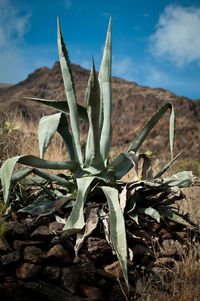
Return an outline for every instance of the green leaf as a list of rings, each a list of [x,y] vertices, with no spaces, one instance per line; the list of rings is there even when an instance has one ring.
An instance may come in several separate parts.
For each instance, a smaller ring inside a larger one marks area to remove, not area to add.
[[[170,103],[166,103],[158,112],[154,114],[152,118],[148,121],[144,127],[140,132],[136,138],[134,140],[131,146],[129,147],[128,152],[132,151],[136,152],[143,142],[149,133],[152,129],[157,123],[167,110],[168,109],[170,109],[171,113],[170,115],[169,130],[170,149],[171,151],[172,157],[173,159],[173,150],[174,140],[175,122],[175,118],[173,105]]]
[[[193,229],[194,227],[187,221],[181,216],[174,212],[170,210],[170,211],[163,209],[161,210],[159,210],[161,214],[163,214],[169,219],[175,222],[186,226]]]
[[[77,179],[78,193],[76,200],[71,213],[63,229],[64,232],[65,230],[67,234],[70,235],[80,231],[84,226],[85,224],[84,218],[83,207],[90,189],[90,186],[95,177],[85,177],[83,178],[79,178]]]
[[[155,179],[161,177],[164,172],[166,172],[166,171],[172,164],[180,155],[182,153],[177,154],[170,162],[169,162],[152,178]]]
[[[154,219],[159,223],[160,223],[160,216],[159,212],[155,209],[151,207],[145,208],[138,207],[138,211],[142,213],[146,213],[145,214],[150,216]]]
[[[135,213],[131,214],[129,214],[130,218],[137,224],[139,225],[138,214],[136,211]]]
[[[111,75],[112,54],[111,39],[111,17],[110,19],[107,34],[105,46],[102,60],[99,73],[100,95],[100,123],[99,121],[101,134],[100,143],[100,148],[102,157],[105,165],[107,165],[108,161],[108,157],[110,149],[112,138],[112,127],[111,118],[112,110]]]
[[[80,140],[80,136],[78,118],[78,112],[75,94],[74,84],[71,69],[70,63],[67,50],[65,46],[61,31],[59,21],[59,17],[58,20],[58,47],[60,60],[60,64],[64,83],[66,95],[68,103],[70,114],[70,120],[71,124],[72,132],[76,154],[76,158],[79,162],[81,166],[83,163],[81,149]]]
[[[33,172],[33,168],[25,167],[26,168],[22,168],[16,171],[12,174],[11,182],[14,183],[18,182],[19,181],[25,177],[29,175]]]
[[[44,185],[48,183],[48,181],[43,178],[35,176],[34,177],[28,178],[24,178],[19,181],[21,185],[35,185],[39,186]]]
[[[26,156],[19,156],[11,158],[5,161],[1,168],[1,179],[3,191],[5,205],[7,206],[8,201],[11,187],[11,180],[13,171],[16,164],[17,163],[18,163],[38,168],[55,169],[61,169],[61,170],[65,169],[74,170],[77,168],[77,164],[75,161],[57,162],[56,162],[40,159],[34,156],[28,155],[24,155]]]
[[[112,163],[108,165],[107,169],[107,173],[112,173],[115,177],[117,179],[121,179],[133,166],[133,162],[132,164],[131,158],[129,153],[121,153]]]
[[[107,199],[109,207],[110,225],[110,237],[114,248],[117,254],[117,256],[121,266],[123,274],[127,287],[129,287],[128,283],[127,268],[127,248],[126,235],[124,219],[120,206],[119,201],[119,197],[118,190],[114,188],[105,186],[100,187],[103,191]]]
[[[51,142],[52,139],[55,134],[57,130],[63,138],[64,141],[68,150],[71,160],[75,160],[75,154],[72,137],[69,131],[68,127],[68,123],[64,113],[58,113],[51,115],[45,116],[40,120],[38,132],[39,143],[40,153],[40,157],[43,158],[46,150]]]
[[[38,175],[39,176],[44,179],[45,179],[49,182],[51,182],[55,184],[59,185],[63,187],[68,187],[70,182],[65,179],[55,174],[49,172],[45,170],[39,169],[34,168],[33,170],[34,174]]]
[[[69,107],[67,102],[62,100],[49,100],[38,98],[26,97],[22,97],[25,99],[33,101],[46,105],[64,113],[69,114]],[[78,117],[79,119],[84,121],[89,122],[87,113],[86,109],[82,106],[78,104],[77,105],[78,113]]]
[[[99,124],[100,102],[100,91],[98,79],[96,73],[94,64],[94,60],[92,60],[92,67],[89,80],[88,82],[88,86],[86,90],[85,100],[89,119],[89,130],[87,142],[86,146],[85,161],[85,165],[88,166],[93,166],[98,169],[102,169],[104,166],[100,151],[100,137]]]
[[[187,187],[188,187],[194,184],[194,181],[193,176],[191,171],[182,171],[184,172],[179,172],[172,176],[173,177],[166,178],[163,180],[163,184],[170,186]]]

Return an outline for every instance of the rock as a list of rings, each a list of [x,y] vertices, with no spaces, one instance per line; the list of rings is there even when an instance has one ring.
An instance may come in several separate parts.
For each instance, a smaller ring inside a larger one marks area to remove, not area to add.
[[[43,225],[41,226],[40,226],[36,229],[34,231],[31,235],[31,237],[35,239],[39,239],[43,240],[52,238],[54,234],[53,233],[47,226]]]
[[[60,240],[59,236],[54,236],[56,237],[53,237],[50,243],[51,246],[55,246],[54,245],[60,244]]]
[[[60,272],[60,268],[56,266],[53,266],[49,265],[45,267],[43,273],[44,277],[50,280],[57,280],[59,278]]]
[[[45,300],[54,301],[58,301],[56,300],[63,301],[78,301],[89,300],[84,298],[83,298],[80,296],[75,296],[56,286],[43,281],[31,282],[20,281],[19,283],[23,289],[26,288],[32,291],[37,293],[37,297],[39,293],[40,300],[42,296],[43,298],[44,296]]]
[[[19,301],[24,300],[23,296],[23,292],[20,286],[16,282],[14,283],[6,282],[5,280],[5,282],[1,284],[2,294],[1,296],[1,290],[0,292],[0,296],[2,301],[4,300],[15,301]]]
[[[7,271],[6,267],[1,264],[0,265],[0,278],[2,278],[6,277],[7,273]]]
[[[51,218],[48,216],[41,216],[38,220],[37,218],[37,223],[40,227],[40,225],[44,225],[49,226],[50,222],[51,222]]]
[[[119,283],[118,283],[112,286],[107,290],[105,295],[106,299],[106,300],[113,301],[119,300],[120,301],[135,300],[133,299],[129,299],[129,291],[128,293],[127,288],[123,282],[121,282],[119,286]],[[126,297],[124,295],[125,293]],[[123,293],[122,291],[123,288]],[[122,290],[121,288],[122,286]]]
[[[71,264],[73,261],[72,257],[70,256],[68,251],[64,249],[62,245],[58,244],[54,246],[48,251],[48,252],[46,257],[48,258],[52,258],[56,259],[59,263],[62,263]]]
[[[171,229],[174,231],[179,231],[177,230],[181,231],[183,227],[184,226],[178,223],[176,223],[172,221],[168,221],[168,225],[170,228]]]
[[[141,256],[148,255],[152,255],[152,251],[146,246],[139,244],[135,244],[132,248],[132,249],[134,256]]]
[[[41,263],[42,261],[45,257],[45,252],[43,252],[40,248],[33,246],[29,246],[24,249],[24,260],[32,263]]]
[[[41,268],[41,266],[39,265],[34,264],[30,263],[26,263],[22,264],[16,271],[16,274],[17,278],[22,279],[29,279],[34,277],[40,272]]]
[[[160,230],[161,226],[161,223],[155,222],[149,222],[148,221],[147,226],[148,231],[150,231],[154,233],[156,233]]]
[[[2,255],[2,264],[5,265],[6,265],[17,262],[18,260],[19,262],[20,256],[20,252],[18,251],[14,251],[12,252],[11,252],[5,255]]]
[[[104,267],[104,270],[108,273],[115,277],[115,278],[119,279],[123,277],[123,274],[119,261],[116,261],[111,264]]]
[[[101,277],[109,279],[113,279],[113,275],[112,275],[104,270],[102,269],[97,269],[96,272],[96,274],[100,276]]]
[[[12,251],[12,249],[8,243],[7,240],[6,240],[2,238],[0,238],[0,252],[3,253],[7,253]]]
[[[177,240],[169,239],[167,239],[163,241],[161,245],[160,251],[161,255],[166,256],[171,256],[180,255],[181,251],[183,247]]]
[[[8,221],[10,222],[5,222],[4,227],[5,225],[5,232],[4,234],[6,238],[13,237],[26,237],[27,235],[27,229],[25,224],[15,221]]]
[[[98,262],[98,264],[105,263],[103,264],[109,263],[112,259],[113,258],[112,249],[111,247],[106,240],[107,239],[101,239],[97,237],[88,237],[87,242],[87,250],[90,258],[93,260]],[[81,254],[85,253],[86,251],[83,246],[81,250],[80,248],[80,256],[81,258]]]
[[[27,228],[27,229],[29,233],[31,233],[38,227],[38,223],[37,223],[36,219],[30,218],[26,218],[26,222],[25,220]]]
[[[108,282],[104,279],[103,278],[101,279],[97,282],[97,286],[101,289],[104,290],[108,288],[109,288],[109,282]]]
[[[87,260],[88,261],[83,261],[78,265],[80,273],[80,281],[86,284],[92,285],[95,284],[96,280],[95,276],[96,270],[93,261]]]
[[[69,268],[68,267],[62,268],[62,277],[61,275],[62,283],[63,287],[70,293],[72,294],[76,294],[77,292],[79,282],[80,272],[80,271],[77,266],[73,266]]]
[[[174,236],[173,235],[170,231],[165,228],[162,228],[159,232],[160,237],[161,235],[162,240],[169,239],[170,239]]]
[[[25,222],[28,230],[30,233],[34,231],[34,230],[40,226],[44,225],[48,227],[51,221],[50,217],[46,216],[43,216],[38,219],[36,218],[26,218]]]
[[[23,247],[29,245],[33,245],[37,246],[39,245],[43,245],[44,243],[43,241],[39,241],[25,240],[27,241],[20,240],[16,240],[13,242],[13,246],[15,250],[21,250],[22,248]]]
[[[52,231],[59,231],[63,229],[64,225],[64,224],[59,223],[56,221],[53,222],[49,224],[49,229]]]
[[[66,231],[62,232],[61,233],[60,238],[60,242],[63,246],[63,247],[69,251],[72,256],[76,255],[75,254],[74,250],[74,246],[71,239],[67,233],[66,232]]]
[[[86,286],[88,285],[81,284],[80,287],[80,293],[84,296],[88,297],[90,301],[104,301],[104,298],[102,293],[100,289],[96,287]]]

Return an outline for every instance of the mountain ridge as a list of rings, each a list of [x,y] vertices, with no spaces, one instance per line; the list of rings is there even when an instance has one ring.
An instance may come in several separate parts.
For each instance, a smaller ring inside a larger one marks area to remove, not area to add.
[[[187,98],[188,97],[178,96],[174,93],[161,88],[152,88],[145,86],[141,86],[134,82],[127,81],[116,77],[112,77],[113,117],[112,115],[113,127],[113,145],[129,144],[139,132],[144,125],[161,106],[168,102],[172,102],[174,106],[177,121],[176,130],[175,152],[183,152],[182,157],[188,157],[191,151],[193,159],[199,157],[198,151],[200,144],[200,101]],[[44,67],[38,68],[23,81],[15,85],[0,87],[0,109],[10,113],[21,114],[28,119],[32,118],[37,119],[45,114],[52,114],[55,110],[39,104],[23,99],[23,97],[33,97],[62,100],[66,99],[62,77],[59,62],[56,62],[52,68]],[[151,132],[148,139],[144,143],[142,150],[151,150],[160,155],[169,151],[168,136],[168,120],[169,114],[165,114],[167,115],[161,119],[158,124]],[[80,104],[84,105],[84,97],[90,72],[79,65],[72,64],[72,71],[74,78],[77,101]],[[86,135],[87,126],[81,122],[81,131],[85,137]]]

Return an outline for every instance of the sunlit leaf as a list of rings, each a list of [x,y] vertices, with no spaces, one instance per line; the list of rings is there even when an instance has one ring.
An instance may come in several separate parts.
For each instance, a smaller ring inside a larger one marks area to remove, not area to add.
[[[145,213],[145,214],[150,216],[154,219],[159,223],[160,223],[160,216],[159,212],[155,209],[151,207],[145,208],[143,208],[139,207],[138,210],[139,212],[144,213]]]
[[[37,102],[48,106],[64,113],[69,114],[70,114],[68,104],[66,101],[67,100],[49,100],[40,98],[26,97],[22,97],[25,99]],[[77,103],[78,117],[79,119],[87,122],[89,121],[86,109],[82,106],[78,104]]]
[[[144,127],[137,136],[134,140],[132,144],[129,148],[128,150],[129,152],[132,151],[136,152],[143,142],[149,133],[168,109],[170,109],[171,112],[170,117],[169,128],[169,132],[170,148],[172,156],[173,158],[173,150],[174,140],[175,122],[175,118],[173,105],[170,103],[166,103],[158,112],[154,114],[152,118],[148,121]]]
[[[8,201],[11,187],[11,183],[12,175],[16,163],[18,163],[38,168],[57,169],[65,169],[74,170],[77,168],[77,164],[75,161],[57,162],[56,162],[40,159],[34,156],[28,155],[24,155],[26,156],[19,156],[11,158],[5,161],[1,168],[1,179],[3,191],[5,206],[7,206]]]
[[[66,95],[68,103],[70,114],[70,120],[71,124],[72,132],[76,154],[77,159],[81,165],[83,164],[81,148],[80,141],[80,136],[78,118],[78,110],[76,100],[74,85],[70,62],[69,59],[68,54],[63,38],[61,31],[59,21],[59,17],[58,20],[58,46],[60,62],[61,69],[65,88]]]
[[[100,187],[103,191],[107,199],[109,207],[110,225],[110,237],[114,248],[117,254],[117,256],[121,266],[123,274],[127,287],[129,287],[128,283],[127,268],[127,247],[126,236],[124,219],[123,214],[120,207],[118,190],[114,188],[105,186]]]
[[[94,60],[92,60],[92,67],[89,80],[88,82],[88,86],[86,90],[85,100],[88,114],[89,122],[89,129],[85,155],[85,165],[88,166],[94,166],[94,167],[102,169],[104,166],[103,160],[100,151],[100,136],[99,125],[100,103],[100,91],[98,79],[96,73],[94,64]]]
[[[178,154],[163,167],[153,178],[154,179],[161,177],[171,165],[180,155],[182,153],[180,153]]]
[[[111,78],[111,72],[112,56],[111,33],[111,17],[110,19],[107,34],[105,46],[102,60],[99,73],[100,95],[100,132],[101,130],[100,146],[101,154],[105,165],[109,164],[108,163],[108,156],[110,149],[112,138],[112,125],[111,121],[112,107],[112,101]]]
[[[167,184],[169,186],[187,187],[188,187],[194,184],[194,179],[191,171],[182,171],[184,172],[179,172],[172,176],[173,177],[166,178],[163,180],[163,184]]]
[[[59,113],[51,115],[45,116],[40,120],[38,132],[39,144],[40,152],[40,156],[42,159],[44,155],[46,150],[51,142],[51,141],[54,136],[56,131],[58,131],[63,138],[64,141],[68,150],[71,160],[75,160],[75,152],[72,137],[69,131],[68,127],[68,123],[64,113]]]
[[[78,193],[75,204],[74,205],[71,213],[63,229],[68,235],[70,235],[80,231],[84,227],[85,223],[84,218],[83,207],[90,189],[90,186],[95,177],[85,177],[83,178],[78,178],[77,181],[77,185]]]

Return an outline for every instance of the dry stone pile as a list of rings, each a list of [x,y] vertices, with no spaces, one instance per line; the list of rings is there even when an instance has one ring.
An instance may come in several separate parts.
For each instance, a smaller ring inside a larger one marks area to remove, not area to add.
[[[129,256],[128,267],[130,288],[130,292],[128,292],[124,283],[121,269],[112,248],[101,233],[99,228],[87,238],[79,251],[78,257],[75,257],[74,248],[76,235],[68,236],[62,231],[63,225],[55,220],[55,216],[47,217],[41,217],[38,221],[36,218],[28,217],[20,219],[12,215],[3,217],[1,227],[4,228],[3,234],[0,240],[0,296],[1,300],[35,300],[35,297],[41,297],[45,300],[78,300],[125,300],[124,294],[122,290],[129,296],[129,300],[133,300],[138,294],[142,294],[144,283],[144,268],[147,275],[150,273],[159,279],[161,272],[161,266],[166,265],[172,266],[176,261],[180,260],[180,254],[188,239],[188,230],[186,230],[180,225],[161,219],[161,223],[151,221],[139,226],[135,224],[130,225],[127,231],[127,241],[129,249]]]

